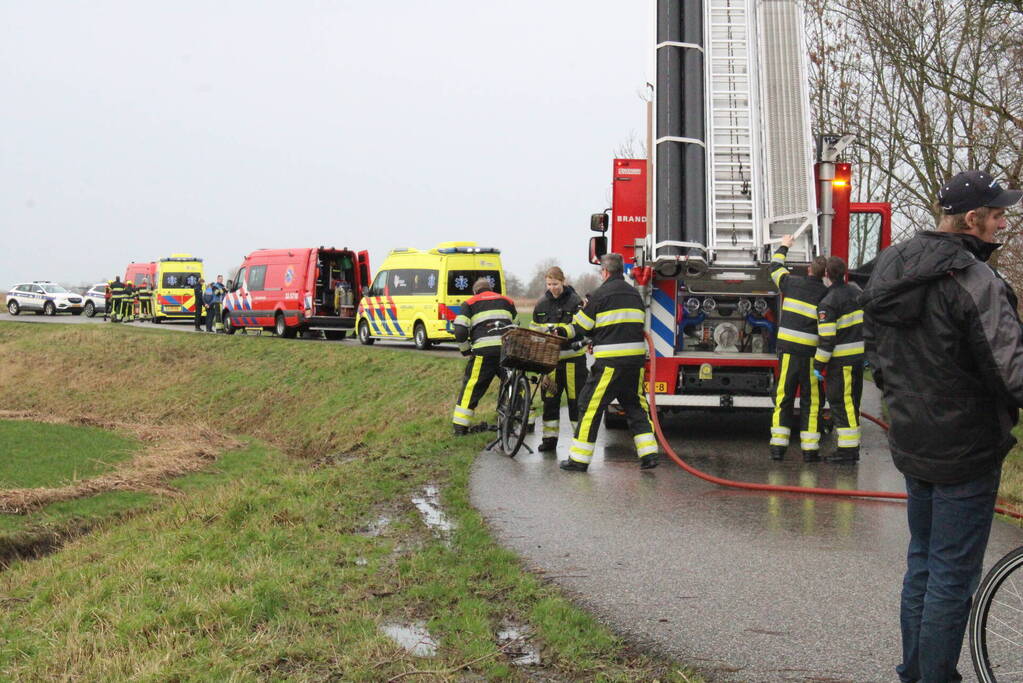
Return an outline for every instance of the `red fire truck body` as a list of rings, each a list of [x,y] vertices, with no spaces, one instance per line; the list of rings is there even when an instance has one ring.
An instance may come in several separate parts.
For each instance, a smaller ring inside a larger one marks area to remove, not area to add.
[[[775,288],[741,290],[743,280],[727,282],[732,291],[704,298],[700,307],[709,297],[716,301],[713,315],[688,316],[685,304],[690,295],[685,278],[663,277],[653,272],[647,274],[650,293],[650,314],[647,326],[657,349],[656,375],[652,377],[661,408],[772,408],[773,380],[778,373],[778,361],[773,352],[773,328],[761,323],[776,324],[781,301]],[[846,259],[853,271],[873,260],[879,251],[890,244],[890,205],[883,203],[850,203],[851,166],[845,163],[835,164],[835,178],[831,181],[833,217],[829,233],[823,241],[830,245],[830,254]],[[622,254],[629,272],[635,267],[636,243],[648,240],[647,199],[647,161],[643,159],[614,159],[609,251]],[[762,334],[757,350],[740,348],[733,352],[722,352],[710,347],[716,326],[745,318],[752,317],[761,327],[752,327],[753,321],[745,320],[739,336],[742,341],[756,331]],[[762,300],[763,311],[748,310],[745,316],[737,315],[742,298],[751,302]]]

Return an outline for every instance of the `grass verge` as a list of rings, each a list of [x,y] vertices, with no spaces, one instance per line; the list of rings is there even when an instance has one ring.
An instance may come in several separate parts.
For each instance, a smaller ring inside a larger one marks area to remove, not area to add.
[[[629,680],[695,680],[677,665],[632,649],[521,566],[515,556],[497,546],[468,502],[469,467],[488,437],[451,438],[449,406],[458,385],[462,360],[349,346],[153,332],[145,335],[111,326],[37,326],[0,324],[0,354],[25,361],[0,367],[0,390],[22,410],[70,415],[96,405],[97,419],[124,419],[193,434],[224,432],[247,444],[222,455],[212,468],[174,480],[179,493],[146,511],[108,522],[44,559],[14,564],[0,575],[0,676],[15,679],[73,678],[390,680],[410,677],[445,680],[477,675],[486,679]],[[438,644],[436,656],[418,660],[381,634],[381,625],[422,621]],[[512,667],[508,649],[494,635],[508,623],[521,626],[541,652],[542,671]],[[427,528],[410,499],[429,485],[438,486],[455,530],[445,535]],[[138,405],[122,389],[139,385],[157,399]],[[131,357],[105,358],[110,348],[136,348]]]

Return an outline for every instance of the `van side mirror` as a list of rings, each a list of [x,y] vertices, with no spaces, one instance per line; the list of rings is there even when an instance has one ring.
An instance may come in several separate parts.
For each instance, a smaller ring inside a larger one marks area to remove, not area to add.
[[[608,217],[606,213],[598,213],[594,214],[591,214],[590,225],[591,231],[605,233],[608,228]]]
[[[607,253],[607,237],[603,235],[591,237],[589,244],[589,261],[591,264],[598,265],[600,264],[600,258]]]

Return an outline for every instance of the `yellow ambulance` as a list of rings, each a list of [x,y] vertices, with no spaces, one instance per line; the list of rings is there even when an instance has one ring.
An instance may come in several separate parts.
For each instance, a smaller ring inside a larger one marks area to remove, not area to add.
[[[153,321],[157,323],[168,320],[194,319],[196,307],[202,307],[202,300],[196,300],[193,288],[203,277],[203,260],[190,254],[178,253],[159,260],[156,267],[155,286],[153,294],[155,303]]]
[[[504,294],[505,282],[499,249],[479,246],[474,242],[443,242],[431,249],[400,248],[391,250],[359,304],[356,320],[357,335],[362,344],[371,344],[377,339],[412,339],[418,349],[426,349],[435,343],[453,340],[452,323],[464,301],[472,296],[473,284],[481,277],[491,280],[495,292]]]

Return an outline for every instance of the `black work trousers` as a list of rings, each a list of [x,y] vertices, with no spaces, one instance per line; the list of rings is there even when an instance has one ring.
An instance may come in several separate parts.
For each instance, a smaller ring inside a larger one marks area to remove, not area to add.
[[[559,362],[554,374],[555,383],[551,390],[543,392],[543,409],[542,413],[543,429],[543,437],[558,437],[560,430],[561,396],[565,394],[568,407],[569,417],[573,427],[573,431],[579,420],[579,404],[578,400],[587,379],[586,359],[584,354],[573,358],[569,358]]]
[[[219,323],[220,303],[214,302],[207,307],[206,320],[206,332],[214,332],[216,324]]]
[[[202,327],[204,318],[203,311],[203,306],[200,299],[197,297],[195,304],[194,318],[194,322],[195,330],[200,331]]]
[[[454,408],[452,421],[456,425],[469,427],[475,414],[475,408],[486,392],[495,376],[504,376],[504,371],[500,364],[500,357],[497,353],[490,355],[472,355],[466,365],[464,375],[463,384]]]
[[[803,451],[815,452],[819,450],[820,438],[820,420],[823,404],[820,382],[813,374],[813,357],[781,352],[779,356],[780,370],[776,386],[774,411],[772,417],[770,446],[788,447],[794,421],[793,414],[797,389],[800,397],[800,444]]]
[[[860,444],[860,432],[859,411],[862,393],[863,379],[863,370],[862,359],[852,363],[840,364],[833,362],[827,366],[825,384],[826,394],[831,410],[831,416],[837,438],[837,447],[842,448],[858,448]]]
[[[608,405],[616,399],[624,411],[639,457],[655,453],[657,449],[644,390],[644,377],[645,371],[643,367],[616,367],[597,361],[591,369],[579,396],[580,418],[570,450],[570,458],[577,462],[588,464],[592,458],[600,423]]]

